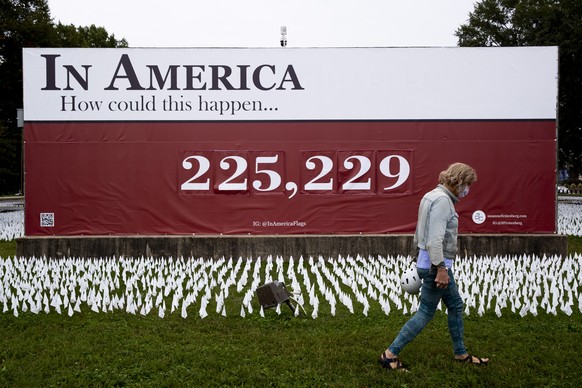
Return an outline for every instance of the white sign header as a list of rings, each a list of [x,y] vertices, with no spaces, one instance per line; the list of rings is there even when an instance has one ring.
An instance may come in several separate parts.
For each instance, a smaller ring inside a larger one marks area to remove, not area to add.
[[[520,47],[516,48],[344,48],[268,49],[100,49],[32,48],[23,50],[24,98],[25,121],[171,121],[236,120],[465,120],[494,119],[556,119],[558,52],[556,47]]]

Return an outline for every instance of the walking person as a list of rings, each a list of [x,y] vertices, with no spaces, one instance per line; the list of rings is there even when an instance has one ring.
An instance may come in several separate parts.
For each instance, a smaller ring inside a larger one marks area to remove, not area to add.
[[[417,273],[423,281],[421,291],[419,308],[415,314],[406,322],[393,342],[380,357],[379,361],[382,366],[389,369],[406,370],[399,359],[399,355],[403,348],[419,334],[433,318],[439,302],[443,300],[448,312],[448,326],[453,345],[454,359],[460,362],[482,365],[488,364],[489,358],[481,358],[468,354],[464,341],[463,304],[453,274],[453,263],[457,252],[458,216],[453,205],[469,193],[469,187],[478,179],[474,169],[463,163],[454,163],[440,173],[437,187],[425,194],[420,203],[414,241],[419,250],[417,261]]]

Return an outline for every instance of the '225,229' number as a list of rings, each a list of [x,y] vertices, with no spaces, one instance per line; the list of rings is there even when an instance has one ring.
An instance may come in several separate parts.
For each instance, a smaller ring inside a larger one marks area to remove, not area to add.
[[[368,151],[356,152],[340,151],[302,152],[303,159],[299,177],[300,185],[293,181],[285,182],[285,154],[281,151],[275,152],[207,151],[191,152],[182,158],[180,176],[180,191],[192,193],[233,193],[256,192],[265,193],[286,192],[290,199],[299,192],[307,194],[326,193],[384,193],[405,190],[411,171],[410,161],[412,152],[406,151]],[[249,160],[253,167],[249,170]]]

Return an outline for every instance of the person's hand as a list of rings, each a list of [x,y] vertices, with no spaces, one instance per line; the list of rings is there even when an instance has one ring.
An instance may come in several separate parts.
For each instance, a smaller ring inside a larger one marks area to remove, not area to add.
[[[447,268],[443,267],[439,267],[437,270],[437,275],[435,281],[437,289],[438,288],[446,288],[448,287],[449,279],[448,272]]]

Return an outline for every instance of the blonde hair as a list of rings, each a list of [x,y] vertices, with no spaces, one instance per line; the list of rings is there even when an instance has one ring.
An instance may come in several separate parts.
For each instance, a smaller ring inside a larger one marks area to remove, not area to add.
[[[471,167],[463,163],[458,162],[450,165],[447,170],[443,171],[439,174],[439,183],[442,184],[452,186],[452,187],[460,185],[470,185],[477,180],[477,176],[475,170]]]

